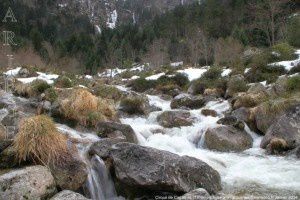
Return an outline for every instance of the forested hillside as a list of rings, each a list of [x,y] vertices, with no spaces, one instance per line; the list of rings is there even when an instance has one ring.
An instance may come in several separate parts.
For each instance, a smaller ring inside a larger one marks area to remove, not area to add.
[[[231,64],[242,50],[247,46],[256,47],[266,47],[287,41],[294,46],[299,46],[299,25],[300,16],[296,14],[299,9],[299,1],[278,0],[274,1],[266,0],[262,1],[254,0],[206,0],[189,4],[179,5],[172,10],[159,13],[148,21],[120,23],[113,29],[102,25],[100,33],[86,13],[75,12],[73,7],[62,8],[58,1],[42,1],[35,3],[28,1],[12,1],[5,0],[0,3],[0,13],[6,13],[8,6],[12,8],[19,23],[1,23],[1,30],[13,30],[17,37],[18,49],[30,46],[40,55],[47,65],[55,65],[58,60],[69,58],[79,61],[78,67],[83,71],[93,73],[102,68],[110,68],[115,66],[126,67],[135,62],[146,62],[153,66],[167,65],[172,61],[183,61],[192,65],[205,65],[215,63]],[[70,63],[66,62],[66,70]]]

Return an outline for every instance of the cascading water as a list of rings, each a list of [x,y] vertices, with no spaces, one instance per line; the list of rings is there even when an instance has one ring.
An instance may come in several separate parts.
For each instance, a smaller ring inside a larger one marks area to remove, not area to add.
[[[111,199],[112,200],[116,199],[117,195],[115,189],[113,181],[106,167],[104,161],[99,157],[100,156],[94,155],[90,161],[89,172],[88,178],[87,187],[89,190],[92,199],[95,200],[107,200]]]
[[[116,192],[112,178],[109,172],[106,167],[104,162],[99,156],[95,155],[91,158],[89,156],[87,152],[91,144],[100,140],[101,139],[92,133],[85,133],[79,132],[64,125],[57,124],[58,129],[63,133],[67,135],[74,140],[79,141],[77,146],[80,153],[81,158],[87,165],[88,174],[88,178],[86,183],[87,195],[94,200],[110,200],[123,199],[118,197]]]
[[[162,109],[160,112],[153,112],[146,118],[138,117],[121,119],[122,123],[131,125],[136,133],[141,145],[148,146],[167,151],[181,155],[186,155],[198,158],[209,164],[219,172],[222,178],[223,192],[228,194],[243,195],[269,195],[284,194],[300,196],[300,161],[291,157],[282,157],[266,155],[264,150],[259,147],[262,137],[253,132],[246,126],[245,131],[253,137],[253,147],[241,153],[227,153],[212,151],[203,148],[204,138],[203,136],[208,128],[219,126],[216,122],[225,115],[223,113],[230,109],[230,104],[226,101],[222,100],[209,102],[205,107],[217,111],[218,117],[205,116],[201,115],[201,109],[190,111],[191,115],[197,119],[193,126],[177,128],[163,128],[158,124],[156,119],[163,111],[170,110],[170,102],[163,100],[156,96],[148,96],[150,103]],[[160,132],[154,131],[155,130],[161,130]]]

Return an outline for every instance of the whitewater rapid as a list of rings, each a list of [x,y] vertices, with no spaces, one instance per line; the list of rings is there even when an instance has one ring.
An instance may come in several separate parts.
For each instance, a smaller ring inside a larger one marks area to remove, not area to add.
[[[203,146],[204,140],[204,134],[208,128],[219,126],[216,122],[223,117],[225,112],[231,109],[229,102],[224,100],[214,101],[208,103],[204,108],[190,111],[191,115],[197,120],[192,126],[177,128],[164,128],[158,124],[156,117],[164,111],[171,110],[170,105],[170,101],[163,100],[157,96],[148,95],[150,104],[160,107],[162,111],[150,113],[149,117],[142,117],[122,118],[120,122],[132,126],[138,138],[140,145],[142,145],[164,150],[180,155],[185,155],[195,157],[207,163],[219,172],[221,176],[223,187],[223,192],[228,194],[243,195],[270,195],[283,194],[300,196],[300,161],[291,157],[283,157],[266,155],[265,151],[259,147],[262,137],[251,131],[247,125],[245,129],[248,134],[253,138],[253,147],[241,153],[227,153],[208,150]],[[200,111],[205,108],[217,111],[218,117],[203,116]]]

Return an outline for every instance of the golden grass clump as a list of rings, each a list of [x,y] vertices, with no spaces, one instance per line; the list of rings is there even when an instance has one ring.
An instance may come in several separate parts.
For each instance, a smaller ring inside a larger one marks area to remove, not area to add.
[[[15,138],[13,145],[16,152],[17,158],[19,162],[28,160],[43,164],[44,165],[56,164],[65,160],[64,157],[68,155],[67,138],[58,131],[52,119],[47,116],[43,115],[37,115],[37,116],[26,118],[21,121],[19,127],[19,131]]]
[[[115,115],[115,111],[113,107],[109,101],[99,98],[95,96],[88,91],[84,89],[75,89],[70,95],[70,96],[62,101],[60,107],[60,112],[67,118],[72,119],[78,121],[81,125],[85,126],[90,125],[95,125],[99,121],[105,121],[111,119],[113,119]]]

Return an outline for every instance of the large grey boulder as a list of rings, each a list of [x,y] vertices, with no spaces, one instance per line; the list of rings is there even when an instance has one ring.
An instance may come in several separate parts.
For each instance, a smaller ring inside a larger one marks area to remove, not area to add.
[[[208,149],[215,150],[223,152],[239,152],[243,151],[252,147],[253,140],[251,136],[244,131],[240,130],[237,129],[231,126],[219,126],[221,127],[211,128],[213,129],[208,129],[205,134],[205,145]]]
[[[272,139],[274,144],[275,138],[278,142],[279,140],[277,139],[281,139],[281,143],[286,143],[286,145],[285,145],[287,150],[289,149],[293,149],[300,145],[300,104],[290,108],[282,115],[275,120],[274,121],[272,125],[268,128],[264,137],[261,143],[261,147],[263,148],[267,148],[267,146],[271,143]]]
[[[205,102],[205,99],[201,96],[193,96],[186,94],[180,94],[173,99],[171,103],[171,108],[174,109],[183,108],[194,109],[198,109],[204,106]]]
[[[115,138],[115,136],[125,136],[126,140],[131,143],[137,143],[138,141],[136,135],[134,131],[130,125],[123,124],[115,122],[99,122],[96,127],[96,130],[99,136],[102,137]]]
[[[192,125],[194,121],[192,117],[191,116],[190,112],[186,111],[166,111],[157,117],[157,119],[158,123],[162,126],[166,128],[180,127],[183,126],[190,126]]]
[[[205,188],[209,193],[214,194],[221,190],[220,176],[218,172],[202,161],[188,156],[181,156],[165,151],[158,150],[153,148],[141,146],[129,143],[119,143],[112,148],[110,155],[110,157],[113,161],[115,178],[120,186],[122,191],[130,191],[136,194],[138,194],[144,191],[156,193],[155,192],[181,193],[185,193],[193,190],[197,188]]]
[[[22,200],[33,199],[35,200],[44,199],[53,195],[56,191],[56,187],[54,179],[50,171],[46,167],[40,166],[34,166],[30,167],[27,167],[23,169],[15,170],[0,176],[0,199],[7,200]]]
[[[69,190],[64,190],[60,192],[51,198],[50,200],[88,200],[87,198],[80,194]]]

